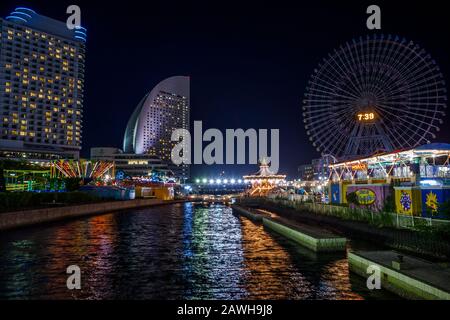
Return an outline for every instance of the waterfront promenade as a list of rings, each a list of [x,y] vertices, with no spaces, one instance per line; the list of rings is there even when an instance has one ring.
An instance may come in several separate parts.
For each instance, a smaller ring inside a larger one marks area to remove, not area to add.
[[[185,200],[178,200],[168,201],[156,199],[134,199],[136,200],[120,201],[112,201],[87,204],[61,207],[43,208],[31,210],[26,210],[2,213],[0,215],[0,231],[10,229],[43,223],[66,219],[71,219],[84,216],[106,213],[121,210],[134,209],[138,208],[185,202]]]
[[[450,285],[447,280],[450,279],[450,269],[415,257],[402,255],[402,262],[398,262],[399,253],[394,251],[371,251],[367,252],[349,252],[348,257],[350,270],[364,277],[367,277],[367,268],[372,265],[377,265],[380,269],[382,279],[381,283],[383,287],[403,297],[411,299],[450,300]]]

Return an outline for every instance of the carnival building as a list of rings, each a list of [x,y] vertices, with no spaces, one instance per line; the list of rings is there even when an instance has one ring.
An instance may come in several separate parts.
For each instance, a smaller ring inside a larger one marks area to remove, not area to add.
[[[420,215],[430,217],[442,217],[447,214],[443,211],[450,198],[450,144],[438,143],[432,143],[412,149],[379,154],[369,157],[351,160],[330,165],[329,195],[330,203],[335,204],[346,204],[369,208],[378,211],[383,211],[389,201],[394,201],[397,214]]]
[[[245,183],[250,183],[251,187],[248,191],[249,196],[266,196],[270,193],[274,191],[277,187],[284,183],[286,175],[280,175],[272,173],[269,168],[269,161],[264,157],[260,162],[260,170],[256,173],[252,175],[248,175],[243,177]]]

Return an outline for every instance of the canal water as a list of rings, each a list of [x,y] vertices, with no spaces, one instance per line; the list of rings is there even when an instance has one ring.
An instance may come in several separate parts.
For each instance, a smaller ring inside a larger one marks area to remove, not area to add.
[[[346,255],[318,255],[266,230],[263,226],[234,215],[231,208],[221,205],[203,206],[190,203],[177,204],[102,215],[0,233],[0,299],[389,299],[395,297],[384,291],[367,289],[364,279],[349,273]],[[68,290],[66,268],[74,264],[81,268],[81,290]]]

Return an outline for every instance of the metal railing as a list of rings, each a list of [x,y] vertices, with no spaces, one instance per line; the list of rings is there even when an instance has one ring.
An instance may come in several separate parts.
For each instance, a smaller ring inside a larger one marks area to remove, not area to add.
[[[315,213],[332,216],[344,219],[369,222],[369,223],[400,228],[432,227],[449,226],[450,224],[450,220],[437,219],[428,217],[424,217],[385,212],[375,212],[371,210],[360,208],[353,208],[319,203],[294,201],[285,199],[266,199],[263,201],[268,201],[286,207],[298,210],[304,210]]]

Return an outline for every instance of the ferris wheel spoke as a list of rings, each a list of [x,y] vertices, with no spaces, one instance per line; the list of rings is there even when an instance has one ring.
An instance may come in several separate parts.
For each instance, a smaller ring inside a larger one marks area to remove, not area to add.
[[[390,129],[390,126],[387,126],[386,122],[383,124],[390,130],[386,131],[392,133],[388,136],[391,137],[396,137],[395,133],[397,133],[400,129],[401,134],[397,135],[406,143],[398,145],[401,146],[408,146],[410,145],[408,141],[411,140],[418,140],[417,136],[418,134],[417,130],[413,130],[411,127],[412,124],[410,122],[406,122],[402,117],[392,113],[388,112],[387,112],[391,117],[399,119],[397,120],[399,121],[395,123],[395,127],[391,126],[399,129]],[[419,127],[415,125],[416,127],[417,128],[424,132],[424,134],[428,134],[429,132],[420,127]],[[393,120],[389,120],[390,123]]]
[[[313,103],[312,107],[317,108],[315,107],[323,108],[327,108],[331,105],[339,105],[346,106],[351,105],[348,103],[353,101],[351,100],[335,100],[327,99],[329,100],[324,99],[327,97],[323,97],[323,99],[304,99],[304,101],[309,103]]]
[[[397,135],[393,133],[392,130],[388,130],[389,128],[383,123],[381,123],[382,127],[384,127],[385,132],[392,132],[392,133],[393,134],[389,135],[390,141],[391,144],[397,148],[400,146],[405,145],[407,142],[403,136],[401,135]],[[396,140],[395,141],[397,144],[394,145],[392,140]],[[402,139],[403,140],[403,144],[400,140],[398,139]]]
[[[394,139],[397,143],[396,148],[398,148],[402,146],[409,145],[407,139],[402,134],[398,135],[396,134],[397,132],[396,126],[390,126],[387,124],[391,122],[382,115],[380,116],[381,120],[380,123],[384,131],[384,132],[391,133],[387,136],[391,139],[391,144]],[[403,142],[400,141],[401,138]]]
[[[434,117],[421,113],[413,112],[414,111],[409,110],[407,106],[403,106],[406,108],[402,108],[401,111],[403,113],[415,116],[418,122],[419,120],[420,122],[419,118],[426,118],[434,120],[432,121],[436,120],[436,117],[432,116]],[[378,106],[382,107],[382,108],[391,110],[398,111],[399,108],[391,107],[384,105],[378,104]],[[435,126],[436,128],[438,127],[436,126]],[[431,123],[430,125],[432,125]]]
[[[418,70],[412,70],[407,74],[401,74],[395,78],[392,79],[392,82],[398,81],[400,77],[408,82],[407,83],[403,86],[399,86],[395,90],[390,92],[390,95],[396,94],[405,88],[410,89],[417,87],[420,85],[430,86],[429,81],[442,78],[442,75],[439,73],[431,73],[430,71],[419,74],[419,72],[423,71],[424,67],[423,67]],[[423,78],[430,73],[432,75],[427,78]]]
[[[316,140],[320,142],[316,144],[319,144],[322,148],[327,150],[328,151],[330,150],[330,146],[332,146],[336,145],[336,142],[340,140],[339,137],[342,137],[342,139],[345,139],[345,135],[344,137],[339,131],[337,127],[335,131],[336,134],[337,132],[337,135],[331,134],[325,134],[327,133],[317,136],[316,135]],[[331,133],[334,130],[330,130]]]
[[[408,78],[410,72],[416,68],[411,68],[411,66],[415,62],[417,58],[417,54],[410,50],[408,56],[405,56],[404,52],[407,48],[403,45],[403,50],[396,50],[399,54],[394,58],[387,62],[382,62],[385,67],[383,70],[383,75],[385,79],[383,83],[388,92],[391,90],[391,85],[402,79]],[[391,71],[396,71],[396,76],[392,77],[386,72]],[[391,70],[385,66],[391,66]],[[402,61],[407,61],[407,63],[402,63]]]
[[[310,117],[319,117],[324,115],[325,114],[329,114],[330,118],[332,116],[331,112],[328,108],[326,111],[322,109],[318,109],[320,110],[309,110],[302,112],[306,115],[310,115]],[[335,115],[338,114],[343,111],[348,112],[345,110],[341,109],[341,111],[337,110],[332,112],[334,116]]]
[[[438,73],[433,73],[429,71],[427,72],[423,72],[419,74],[418,72],[421,72],[422,69],[417,71],[417,72],[412,71],[412,72],[406,75],[402,75],[407,81],[407,83],[409,87],[413,87],[423,83],[427,84],[428,81],[433,80],[438,80],[442,81],[442,75],[439,71]],[[396,80],[398,79],[394,79],[392,80]]]
[[[438,127],[430,123],[425,122],[417,119],[418,118],[410,117],[412,116],[408,113],[407,113],[404,115],[400,116],[387,110],[383,111],[389,114],[394,117],[398,118],[400,121],[399,120],[398,124],[403,124],[406,122],[403,117],[406,117],[415,121],[426,125],[431,127],[438,128]],[[417,127],[424,131],[428,132],[430,131],[425,130],[420,127]],[[408,124],[411,124],[411,122],[408,122]]]
[[[397,89],[389,94],[392,96],[396,94],[405,90],[412,90],[412,92],[420,92],[423,90],[424,92],[428,92],[427,88],[431,86],[432,87],[436,87],[436,81],[432,83],[430,83],[431,80],[435,80],[441,76],[439,75],[435,75],[428,78],[414,83],[406,86],[406,88]]]
[[[340,117],[341,115],[344,116],[349,113],[353,112],[346,107],[348,106],[344,106],[345,108],[346,109],[342,108],[341,109],[336,111],[334,110],[341,107],[339,106],[335,106],[337,107],[336,109],[334,105],[333,107],[333,112],[329,109],[325,111],[323,110],[318,110],[316,111],[312,110],[306,111],[303,113],[310,115],[308,118],[310,120],[317,118],[322,119],[320,120],[327,119],[332,119],[336,118],[336,116]],[[311,114],[315,113],[314,114],[314,115]]]
[[[328,115],[331,117],[333,113],[338,112],[339,112],[339,109],[335,108],[333,108],[333,111],[331,110],[329,104],[326,109],[324,108],[308,108],[307,110],[303,111],[303,115],[304,114],[311,117],[322,116]]]
[[[400,65],[399,72],[402,76],[406,77],[419,72],[424,72],[426,73],[435,71],[434,68],[430,68],[430,62],[426,60],[427,59],[422,56],[422,52],[417,52],[416,50],[412,50],[409,55],[402,58],[402,60],[406,62],[402,65]]]
[[[371,62],[369,68],[370,72],[371,72],[369,76],[369,83],[371,83],[371,87],[368,89],[372,90],[376,83],[375,79],[377,75],[374,71],[373,65],[377,65],[380,54],[381,47],[379,46],[372,45],[372,51],[369,53],[371,57]],[[372,40],[367,40],[369,41],[366,41],[368,46],[370,46],[370,44],[373,44]]]
[[[335,91],[330,88],[324,86],[320,86],[323,87],[321,88],[328,89],[328,91],[322,90],[316,88],[312,89],[321,93],[326,93],[330,94],[330,93],[334,96],[335,96],[339,97],[344,98],[347,100],[351,100],[357,97],[355,96],[347,96],[340,94],[339,94]],[[339,89],[341,88],[336,87],[336,89],[343,91],[343,90]],[[323,97],[326,97],[326,95],[323,95]],[[316,83],[315,86],[318,86]],[[345,93],[347,93],[346,91]]]
[[[358,95],[359,92],[361,92],[361,88],[359,88],[357,84],[353,81],[351,81],[351,79],[349,75],[352,74],[353,71],[351,67],[347,66],[342,60],[341,56],[337,53],[340,53],[336,51],[334,56],[331,56],[331,59],[339,66],[340,66],[342,62],[342,66],[343,64],[345,70],[342,70],[342,67],[340,67],[341,70],[339,74],[342,76],[345,76],[346,78],[349,82],[349,87],[350,85],[354,91],[355,89],[355,95]],[[339,59],[341,61],[337,61],[337,59],[335,59],[335,55]]]
[[[335,154],[341,149],[345,148],[348,142],[348,138],[338,139],[337,143],[332,144],[329,153],[331,154]]]
[[[307,106],[314,109],[317,109],[327,111],[332,107],[337,107],[348,108],[353,105],[348,102],[353,102],[351,101],[339,100],[335,100],[315,99],[304,99],[305,103],[306,102],[311,104]]]
[[[371,92],[375,91],[376,87],[381,85],[382,86],[384,81],[386,81],[382,79],[386,79],[386,75],[385,75],[388,70],[385,66],[385,68],[380,68],[380,66],[384,66],[388,65],[385,60],[385,58],[391,56],[387,53],[392,50],[392,46],[391,42],[387,42],[387,46],[383,46],[383,51],[379,52],[378,53],[375,57],[376,60],[374,60],[373,66],[377,66],[376,72],[373,72],[375,76],[374,78],[371,78],[371,83],[370,90]]]
[[[417,48],[411,49],[409,45],[403,47],[403,51],[396,62],[395,65],[397,71],[397,75],[403,78],[408,78],[409,75],[419,68],[423,67],[422,58],[419,53],[415,49]],[[398,80],[398,78],[393,78],[394,82]]]
[[[398,130],[394,129],[391,129],[390,132],[391,132],[390,137],[395,139],[398,143],[397,148],[404,147],[408,147],[411,145],[410,140],[413,141],[417,140],[417,132],[413,130],[410,126],[405,125],[404,123],[400,123],[398,126]],[[400,138],[404,142],[398,142]]]
[[[354,46],[356,52],[355,56],[356,66],[358,66],[356,69],[358,73],[361,82],[362,88],[362,92],[366,92],[368,87],[367,79],[366,74],[367,65],[366,55],[362,41],[357,41],[353,38],[353,48]]]
[[[407,98],[409,99],[413,98],[413,99],[418,101],[423,100],[427,100],[433,98],[436,100],[445,100],[445,88],[441,88],[434,85],[429,86],[424,86],[420,90],[409,91],[406,93],[399,93],[383,98],[383,101],[394,101],[397,99],[403,99]]]
[[[335,128],[337,129],[341,129],[342,128],[342,124],[340,125],[338,125],[338,123],[339,122],[331,120],[333,121],[319,121],[324,123],[323,124],[322,127],[314,132],[314,135],[326,135]],[[344,137],[346,136],[343,133],[342,135],[342,130],[336,130],[337,133]],[[317,124],[316,128],[320,127]],[[351,124],[349,123],[351,122],[347,121],[348,124]]]
[[[364,90],[367,90],[368,84],[367,78],[366,75],[368,63],[368,57],[366,54],[364,45],[363,41],[360,39],[356,42],[354,39],[354,45],[357,52],[357,56],[359,60],[360,68],[358,68],[362,77],[363,86]]]
[[[350,89],[354,90],[353,94],[356,95],[358,94],[359,90],[351,80],[349,76],[349,71],[350,71],[346,65],[341,65],[335,58],[336,55],[337,57],[339,52],[335,51],[334,55],[330,55],[330,60],[328,61],[324,64],[324,68],[326,67],[330,67],[333,71],[334,75],[340,79],[342,79],[342,77],[346,77],[344,78],[349,81],[349,84],[353,87]],[[339,70],[338,70],[334,67],[336,66]]]
[[[439,103],[419,102],[408,102],[408,106],[407,104],[408,109],[413,110],[417,110],[423,112],[442,113],[440,114],[444,113],[444,112],[437,109],[437,107],[444,107],[447,105],[444,103]],[[398,102],[394,101],[382,101],[384,105],[385,104],[398,104]],[[423,108],[425,107],[429,107],[431,106],[435,107],[434,108],[434,109]],[[419,108],[412,107],[413,106],[423,106]],[[424,98],[424,100],[428,100],[431,98]]]
[[[335,96],[333,92],[328,93],[327,95],[326,92],[313,89],[306,95],[304,100],[308,100],[320,102],[325,101],[331,101],[346,102],[353,101],[356,99]],[[307,98],[310,97],[312,98]]]
[[[336,140],[338,141],[333,144],[334,150],[341,150],[346,148],[351,138],[349,133],[347,134],[342,134],[340,139],[338,139]],[[353,125],[355,125],[354,122]],[[350,131],[351,133],[351,130]]]
[[[333,121],[329,121],[319,120],[318,122],[317,120],[315,127],[313,127],[317,129],[313,130],[310,130],[310,132],[314,131],[314,135],[322,134],[324,132],[328,132],[332,129],[338,125]]]
[[[353,54],[353,50],[351,50],[349,43],[346,43],[345,45],[347,49],[343,53],[346,57],[347,58],[346,61],[348,61],[350,66],[350,70],[352,70],[352,74],[354,74],[356,83],[361,91],[364,91],[364,88],[358,76],[358,64]]]
[[[334,85],[333,83],[336,83],[340,81],[337,79],[332,78],[328,73],[323,73],[322,75],[327,78],[326,79],[313,79],[313,81],[315,85],[319,85],[325,88],[334,93],[336,93],[335,89],[341,91],[346,94],[350,97],[357,98],[356,94],[348,90],[347,90],[341,86]],[[330,86],[332,87],[330,89],[329,85]]]
[[[375,58],[373,65],[374,67],[373,69],[377,71],[375,73],[374,71],[375,77],[371,79],[371,86],[370,88],[373,92],[377,86],[384,86],[384,83],[388,77],[386,77],[386,73],[390,70],[386,66],[390,64],[386,61],[393,56],[392,52],[393,48],[393,43],[390,41],[386,41],[386,45],[382,47],[382,52],[380,48]],[[381,68],[382,65],[385,68]],[[379,48],[382,46],[378,46]]]
[[[321,132],[330,129],[330,126],[333,125],[332,120],[328,118],[322,119],[318,118],[318,120],[310,121],[309,123],[314,129],[313,131],[312,129],[309,131]]]

